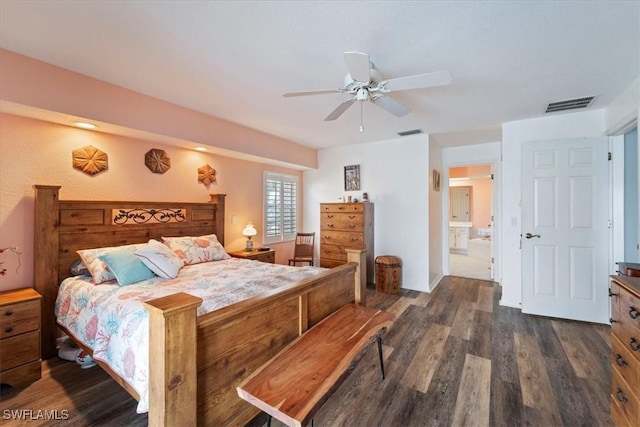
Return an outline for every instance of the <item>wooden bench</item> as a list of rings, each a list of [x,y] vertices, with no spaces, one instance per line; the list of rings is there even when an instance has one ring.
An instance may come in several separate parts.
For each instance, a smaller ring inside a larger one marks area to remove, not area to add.
[[[304,333],[247,378],[237,388],[238,396],[289,426],[302,426],[311,421],[316,411],[322,406],[345,377],[350,366],[362,353],[367,344],[377,340],[383,380],[384,374],[381,341],[381,335],[395,320],[394,314],[354,304],[348,304]]]

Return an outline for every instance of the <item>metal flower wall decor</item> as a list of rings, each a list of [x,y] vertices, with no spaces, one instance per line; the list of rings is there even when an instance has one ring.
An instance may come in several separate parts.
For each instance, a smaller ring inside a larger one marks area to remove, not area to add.
[[[16,268],[17,273],[21,265],[21,258],[22,252],[20,252],[16,246],[11,245],[11,246],[0,248],[0,254],[3,254],[7,252],[12,252],[16,254],[18,258],[18,264]],[[0,261],[0,275],[4,276],[7,272],[6,268],[4,268],[4,261]]]
[[[206,186],[217,182],[216,175],[216,171],[210,165],[206,164],[199,168],[198,169],[198,181],[202,183]]]

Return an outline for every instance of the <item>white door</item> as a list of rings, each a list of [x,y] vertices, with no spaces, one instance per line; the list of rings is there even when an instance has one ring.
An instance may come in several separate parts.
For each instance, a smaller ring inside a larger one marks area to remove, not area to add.
[[[607,199],[608,183],[607,138],[588,138],[524,143],[522,147],[522,277],[523,292],[522,309],[524,313],[602,323],[608,323],[608,214]]]

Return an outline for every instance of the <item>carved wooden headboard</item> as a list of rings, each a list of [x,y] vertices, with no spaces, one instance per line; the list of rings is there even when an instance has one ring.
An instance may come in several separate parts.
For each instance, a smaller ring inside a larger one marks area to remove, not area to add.
[[[59,283],[70,274],[71,265],[78,257],[76,250],[141,243],[163,236],[192,236],[216,234],[220,243],[224,246],[225,195],[214,195],[211,202],[203,203],[105,201],[59,201],[59,186],[35,185],[34,270],[34,287],[42,296],[42,325],[41,332],[42,358],[47,359],[56,355],[56,324],[54,312]]]

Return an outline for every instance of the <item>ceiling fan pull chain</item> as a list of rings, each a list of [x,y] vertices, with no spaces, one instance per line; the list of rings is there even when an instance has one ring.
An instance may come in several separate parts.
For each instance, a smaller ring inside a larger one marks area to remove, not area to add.
[[[362,133],[364,132],[363,121],[363,104],[364,103],[360,102],[361,109],[360,120],[360,133]]]

